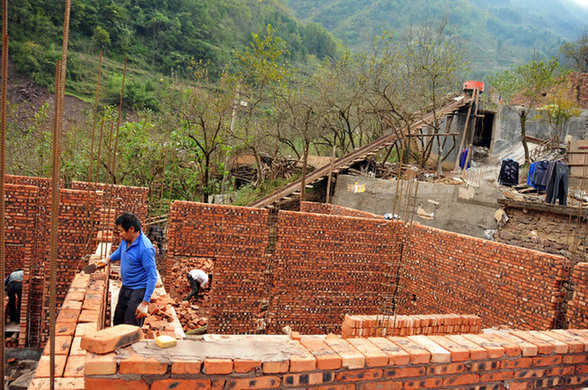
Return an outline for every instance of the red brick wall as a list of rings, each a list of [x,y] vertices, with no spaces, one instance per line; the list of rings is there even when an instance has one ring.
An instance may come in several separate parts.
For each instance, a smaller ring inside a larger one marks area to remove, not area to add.
[[[91,226],[88,222],[88,218],[92,221],[97,221],[101,215],[102,201],[102,195],[92,192],[89,195],[86,191],[61,189],[60,194],[60,203],[56,271],[58,276],[56,282],[56,298],[57,308],[60,307],[74,277],[80,270],[83,263],[83,256],[93,253],[92,239],[96,240],[97,230],[92,231],[93,238],[89,236]],[[44,286],[43,324],[42,331],[44,340],[49,331],[49,295],[50,281],[48,275],[50,267],[49,261],[50,249],[50,242],[47,242],[47,260],[43,271],[46,275]],[[93,206],[95,207],[88,215],[88,208]],[[50,211],[50,198],[46,207]]]
[[[563,281],[565,258],[558,256],[507,245],[415,224],[410,243],[403,256],[402,292],[407,305],[400,310],[400,314],[439,313],[464,313],[480,315],[484,327],[496,325],[508,325],[522,329],[552,329]]]
[[[396,235],[395,224],[380,220],[355,218],[295,212],[279,212],[276,248],[274,256],[276,262],[272,293],[273,300],[269,310],[276,315],[272,318],[271,333],[280,333],[283,326],[288,325],[301,332],[319,334],[339,331],[345,313],[376,314],[380,305],[380,297],[386,264],[397,250],[398,241]]]
[[[279,334],[285,324],[306,333],[339,332],[344,314],[374,314],[378,312],[388,284],[394,283],[393,277],[383,275],[388,266],[398,264],[401,245],[399,222],[292,212],[279,212],[276,222],[272,223],[268,211],[244,208],[183,202],[175,202],[172,206],[170,225],[170,250],[167,260],[167,269],[172,269],[174,257],[184,256],[213,258],[215,272],[209,325],[212,333],[250,333],[261,330]],[[422,226],[415,224],[402,253],[401,288],[395,300],[398,314],[436,314],[453,313],[474,314],[481,317],[483,327],[505,325],[525,329],[552,329],[562,297],[562,284],[566,277],[563,257],[511,246]]]
[[[574,268],[572,275],[572,287],[575,291],[571,300],[568,306],[567,319],[568,317],[569,327],[575,327],[584,329],[588,328],[588,263],[578,263]]]
[[[209,331],[219,333],[254,333],[257,328],[257,319],[261,318],[261,311],[264,282],[265,258],[264,251],[268,245],[269,229],[267,224],[268,210],[260,209],[212,205],[189,202],[176,201],[171,204],[170,212],[166,268],[165,289],[170,291],[170,281],[177,276],[172,273],[175,256],[202,257],[214,259],[214,277],[211,286],[211,305],[209,317]],[[183,280],[185,275],[180,275]]]
[[[274,339],[271,349],[282,354],[261,353],[254,348],[236,348],[231,357],[211,348],[206,354],[197,352],[215,341],[203,341],[179,340],[177,349],[194,351],[193,355],[179,357],[168,351],[166,358],[158,359],[146,340],[125,348],[119,352],[102,355],[88,354],[85,361],[85,390],[123,389],[302,389],[330,390],[407,389],[475,389],[479,390],[564,389],[585,389],[588,381],[588,353],[584,349],[588,336],[584,330],[540,332],[540,334],[524,331],[487,335],[421,336],[340,340],[329,336],[311,339],[303,336],[300,341],[285,338]],[[226,348],[245,341],[238,336],[226,336],[221,340]],[[260,336],[249,336],[249,345],[266,345]],[[42,388],[43,383],[36,378],[30,388]]]
[[[113,187],[103,183],[92,183],[91,190],[95,189],[98,191],[105,191],[105,198],[109,197],[109,191],[112,191],[111,207],[116,210],[115,215],[117,216],[124,212],[131,212],[137,215],[142,223],[147,216],[148,208],[147,198],[148,200],[149,189],[145,187],[137,187],[116,185]],[[72,181],[71,189],[83,190],[87,190],[88,186],[87,182]],[[108,221],[113,225],[115,221]]]
[[[371,218],[383,218],[383,216],[363,211],[345,207],[331,204],[314,202],[301,202],[300,209],[301,212],[334,215],[346,216],[350,217]]]

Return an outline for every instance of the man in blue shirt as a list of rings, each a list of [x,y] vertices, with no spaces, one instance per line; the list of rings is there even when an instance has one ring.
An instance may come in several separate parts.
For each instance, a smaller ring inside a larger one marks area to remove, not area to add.
[[[147,315],[149,303],[157,281],[157,273],[155,261],[155,251],[151,241],[141,232],[141,223],[135,214],[126,211],[116,219],[115,223],[122,239],[121,243],[117,250],[108,257],[100,261],[104,266],[110,261],[121,261],[121,273],[122,285],[119,295],[113,321],[114,325],[123,324],[142,326],[143,320]]]

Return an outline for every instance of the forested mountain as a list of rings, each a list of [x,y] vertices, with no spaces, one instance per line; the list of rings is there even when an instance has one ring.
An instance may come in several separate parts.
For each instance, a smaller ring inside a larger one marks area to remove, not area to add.
[[[210,73],[214,74],[235,62],[234,50],[243,50],[250,43],[253,33],[260,34],[269,23],[276,29],[276,33],[285,43],[285,57],[288,61],[305,63],[309,54],[319,59],[336,54],[337,46],[331,34],[315,23],[299,24],[286,7],[276,0],[217,0],[213,1],[185,0],[73,0],[71,8],[70,37],[70,60],[68,64],[68,80],[72,83],[89,78],[84,69],[91,63],[86,56],[97,62],[99,50],[103,50],[106,57],[121,62],[126,56],[133,68],[169,75],[184,76],[194,62],[207,63]],[[11,58],[15,63],[19,72],[29,76],[39,85],[52,85],[55,60],[61,56],[61,38],[63,31],[65,1],[47,0],[8,1],[9,29]],[[84,95],[85,91],[78,91],[78,95]]]
[[[534,53],[540,58],[554,56],[564,41],[577,39],[588,27],[588,11],[569,0],[361,0],[287,0],[299,19],[320,23],[348,46],[357,49],[367,48],[371,43],[373,36],[388,31],[399,31],[411,26],[446,18],[456,34],[469,42],[471,65],[474,77],[481,77],[486,73],[528,60]]]

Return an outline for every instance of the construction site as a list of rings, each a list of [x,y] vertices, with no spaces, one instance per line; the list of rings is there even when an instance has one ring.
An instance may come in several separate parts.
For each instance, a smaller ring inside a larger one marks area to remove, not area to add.
[[[481,104],[484,83],[466,80],[461,91],[447,98],[443,105],[400,131],[391,132],[339,158],[325,158],[301,178],[244,207],[174,200],[165,215],[149,216],[149,188],[100,183],[92,180],[65,182],[59,172],[59,138],[63,132],[63,113],[67,51],[67,28],[64,37],[64,54],[56,69],[53,140],[53,171],[51,177],[16,176],[5,173],[6,98],[8,57],[8,38],[5,21],[3,27],[0,186],[0,270],[6,279],[15,270],[23,270],[19,322],[9,322],[4,309],[1,327],[6,339],[0,349],[4,389],[118,389],[305,389],[328,390],[410,389],[588,389],[588,207],[587,73],[577,79],[583,114],[568,125],[565,142],[553,142],[539,126],[527,134],[534,162],[565,159],[570,170],[564,198],[547,202],[548,191],[535,185],[526,171],[517,172],[515,183],[505,183],[505,160],[520,160],[520,139],[507,114]],[[143,326],[113,325],[113,316],[122,284],[120,263],[95,267],[122,243],[115,219],[126,211],[139,217],[144,235],[154,226],[162,230],[161,241],[155,241],[158,278]],[[432,157],[446,154],[443,179],[425,180],[431,173],[414,164],[385,164],[394,147],[401,155],[420,139],[439,140]],[[194,302],[183,299],[190,291],[185,274],[199,268],[215,277]],[[451,154],[443,149],[450,135],[462,142]],[[431,122],[441,120],[443,132],[429,133]],[[473,152],[483,147],[485,158]]]

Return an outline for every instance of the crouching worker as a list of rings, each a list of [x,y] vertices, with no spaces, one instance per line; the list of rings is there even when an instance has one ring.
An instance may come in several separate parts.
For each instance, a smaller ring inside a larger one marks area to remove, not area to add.
[[[20,310],[22,294],[23,270],[19,269],[11,273],[5,280],[5,287],[9,300],[8,304],[9,312],[10,322],[16,323],[20,323]]]
[[[187,276],[190,286],[192,290],[189,294],[185,299],[187,301],[196,296],[196,301],[198,298],[198,293],[200,289],[206,287],[208,283],[212,281],[212,274],[208,274],[203,271],[199,269],[194,269],[188,272]]]
[[[115,224],[122,239],[119,248],[108,257],[99,261],[105,265],[112,261],[120,261],[122,285],[118,298],[113,320],[114,325],[123,324],[142,326],[144,319],[147,315],[149,303],[157,282],[157,273],[155,259],[155,251],[151,242],[141,230],[141,224],[136,214],[125,212],[116,219]]]

